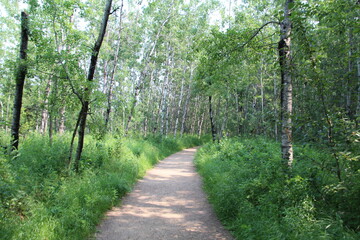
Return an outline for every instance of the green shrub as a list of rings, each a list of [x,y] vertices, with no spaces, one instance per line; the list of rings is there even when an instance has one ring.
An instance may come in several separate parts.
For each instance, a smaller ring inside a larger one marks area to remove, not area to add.
[[[11,156],[0,155],[0,239],[22,239],[26,240],[53,239],[85,239],[94,232],[97,225],[105,212],[117,203],[125,193],[130,191],[136,180],[144,176],[145,172],[161,159],[184,148],[199,145],[208,139],[189,136],[178,138],[155,136],[149,136],[145,138],[119,139],[112,135],[104,135],[101,139],[88,135],[85,139],[84,149],[80,165],[80,174],[69,171],[68,162],[70,135],[54,136],[51,143],[48,138],[37,134],[32,134],[23,139],[18,152]]]
[[[195,162],[198,169],[204,180],[204,187],[218,216],[233,233],[237,239],[355,239],[360,236],[347,229],[333,201],[324,201],[328,196],[323,193],[325,187],[336,182],[336,176],[331,172],[327,172],[323,166],[330,165],[331,154],[325,151],[320,151],[307,146],[296,148],[296,157],[291,178],[287,177],[283,172],[281,164],[280,147],[278,143],[263,138],[245,139],[226,139],[219,143],[212,143],[206,145],[198,151]],[[356,207],[360,205],[360,201],[356,200],[356,194],[352,194],[352,200]],[[335,203],[347,203],[346,196],[342,196],[342,200]],[[358,216],[359,212],[351,214]]]

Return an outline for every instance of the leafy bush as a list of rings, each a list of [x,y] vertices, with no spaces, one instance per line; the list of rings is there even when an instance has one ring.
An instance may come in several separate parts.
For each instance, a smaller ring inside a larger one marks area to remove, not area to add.
[[[80,166],[80,175],[69,171],[68,162],[70,135],[54,136],[51,143],[48,138],[35,134],[27,136],[22,142],[19,150],[12,158],[0,154],[0,239],[24,239],[28,240],[48,239],[85,239],[94,232],[97,225],[105,212],[118,202],[121,197],[131,189],[136,180],[142,177],[149,168],[163,158],[183,148],[200,144],[208,138],[200,138],[192,136],[185,136],[181,138],[163,138],[159,136],[150,136],[145,139],[139,137],[134,139],[119,139],[111,135],[103,136],[99,141],[97,137],[87,136]]]
[[[328,152],[314,149],[307,146],[295,148],[297,155],[292,172],[292,178],[283,173],[281,164],[280,147],[278,143],[262,138],[256,139],[228,139],[216,144],[211,143],[206,145],[198,151],[195,162],[198,169],[204,180],[204,187],[219,217],[232,232],[237,239],[357,239],[359,235],[348,229],[344,222],[344,218],[339,210],[339,206],[349,203],[354,204],[352,208],[355,212],[341,213],[349,217],[356,217],[360,212],[356,210],[360,204],[358,195],[352,192],[349,198],[345,195],[341,195],[341,200],[335,200],[323,191],[336,182],[336,175],[318,166],[330,164],[332,157]],[[358,227],[360,221],[356,221]]]

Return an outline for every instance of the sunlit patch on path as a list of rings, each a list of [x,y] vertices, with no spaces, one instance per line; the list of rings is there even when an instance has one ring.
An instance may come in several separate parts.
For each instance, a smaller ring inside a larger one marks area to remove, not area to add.
[[[196,172],[193,163],[193,158],[197,148],[191,148],[174,154],[160,162],[155,168],[147,172],[147,174],[135,187],[132,193],[125,197],[121,207],[115,208],[107,214],[106,218],[99,227],[96,236],[98,240],[112,239],[116,240],[127,239],[161,239],[165,240],[174,239],[232,239],[227,231],[225,231],[216,218],[202,190],[200,178]]]

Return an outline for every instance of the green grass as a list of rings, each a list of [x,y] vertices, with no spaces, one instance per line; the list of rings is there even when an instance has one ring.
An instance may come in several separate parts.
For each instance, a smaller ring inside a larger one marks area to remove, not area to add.
[[[204,180],[204,187],[217,214],[224,224],[233,234],[238,239],[335,239],[360,239],[360,234],[354,231],[359,231],[360,221],[358,221],[360,200],[359,190],[359,167],[351,169],[358,174],[344,174],[343,182],[339,182],[333,168],[333,157],[327,151],[306,146],[295,146],[296,157],[291,178],[286,176],[281,165],[280,147],[278,143],[262,138],[253,139],[227,139],[218,144],[209,143],[198,151],[195,162],[198,169]]]
[[[51,145],[48,138],[33,133],[22,140],[17,157],[10,158],[4,154],[0,155],[0,239],[29,240],[74,239],[86,239],[94,233],[96,226],[102,218],[104,213],[113,206],[118,203],[122,196],[131,189],[134,183],[145,174],[146,170],[165,157],[184,148],[202,144],[206,138],[199,138],[192,136],[185,136],[181,138],[162,138],[158,136],[151,136],[146,138],[126,139],[118,139],[111,135],[105,136],[103,140],[97,140],[90,136],[86,136],[84,149],[80,169],[80,175],[68,171],[67,160],[70,136],[55,136]]]

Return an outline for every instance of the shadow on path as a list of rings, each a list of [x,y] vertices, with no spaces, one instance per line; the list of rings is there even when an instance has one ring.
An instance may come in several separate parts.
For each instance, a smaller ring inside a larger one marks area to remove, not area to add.
[[[196,172],[193,163],[194,154],[197,148],[191,148],[172,155],[164,159],[152,169],[148,171],[145,177],[137,183],[134,189],[131,193],[124,197],[121,207],[117,207],[108,212],[105,219],[99,227],[96,235],[96,239],[101,240],[120,240],[124,239],[139,240],[149,240],[194,239],[198,240],[207,239],[233,239],[228,232],[224,229],[216,218],[202,190],[200,177]]]

